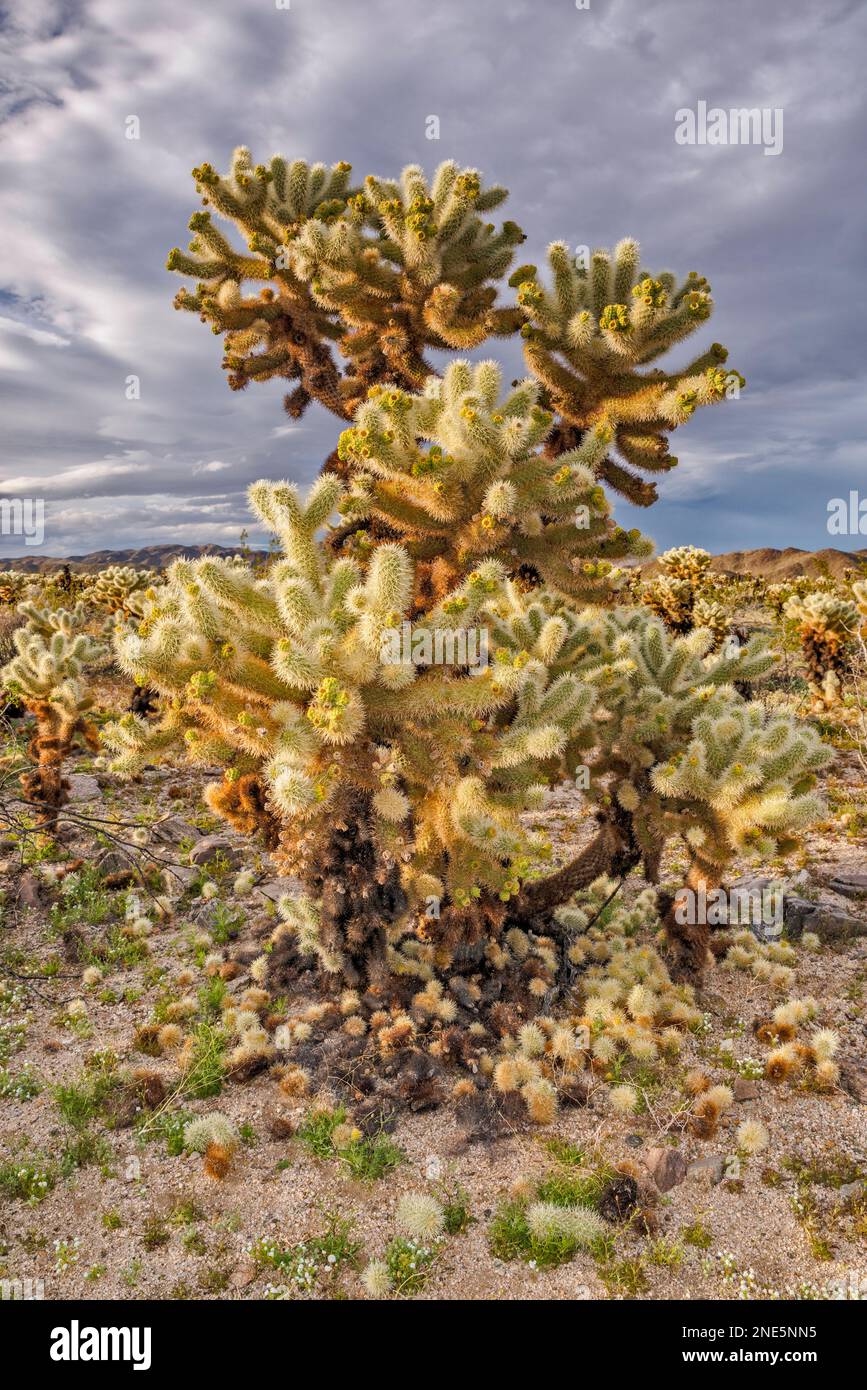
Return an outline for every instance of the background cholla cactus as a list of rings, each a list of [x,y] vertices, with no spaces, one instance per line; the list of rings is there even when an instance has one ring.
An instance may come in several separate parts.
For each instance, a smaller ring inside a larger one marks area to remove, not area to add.
[[[816,708],[831,708],[839,701],[842,680],[847,670],[849,657],[859,626],[859,610],[856,602],[828,593],[815,592],[803,597],[793,596],[785,605],[785,617],[796,627]]]
[[[63,776],[63,763],[78,739],[94,751],[99,746],[96,730],[86,717],[93,702],[84,678],[87,665],[101,655],[101,650],[87,634],[80,632],[82,610],[47,610],[26,602],[18,609],[27,622],[13,634],[16,655],[0,672],[0,683],[12,694],[19,697],[37,721],[27,749],[33,768],[21,778],[26,798],[38,807],[40,823],[49,827],[56,822],[58,810],[65,801],[68,785]]]
[[[33,576],[24,571],[14,570],[1,570],[0,575],[0,604],[9,605],[16,605],[23,598],[33,581]]]
[[[131,596],[139,594],[155,582],[156,576],[152,570],[136,570],[133,566],[108,566],[89,580],[84,596],[87,602],[111,614],[134,611],[130,604]]]
[[[712,634],[716,645],[720,645],[730,630],[730,621],[725,606],[702,591],[706,585],[711,557],[707,551],[689,545],[670,549],[659,557],[664,573],[640,585],[638,595],[643,603],[661,618],[671,632],[684,635],[699,627],[707,628]]]

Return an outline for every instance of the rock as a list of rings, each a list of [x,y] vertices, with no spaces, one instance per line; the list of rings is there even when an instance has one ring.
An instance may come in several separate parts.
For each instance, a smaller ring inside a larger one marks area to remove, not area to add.
[[[823,941],[830,942],[851,940],[858,937],[867,936],[867,921],[855,917],[836,907],[826,904],[819,904],[815,912],[806,924],[806,929],[816,933]]]
[[[753,1080],[739,1076],[735,1080],[733,1088],[734,1098],[736,1102],[743,1102],[753,1100],[757,1098],[759,1094],[759,1088],[757,1082]]]
[[[840,1085],[845,1090],[860,1104],[867,1104],[867,1064],[862,1059],[851,1057],[840,1062]]]
[[[630,1134],[626,1136],[625,1142],[628,1146],[634,1148],[640,1148],[644,1142],[642,1136],[638,1134]]]
[[[784,923],[789,939],[799,939],[807,928],[808,920],[816,910],[817,904],[807,899],[787,894],[784,899]]]
[[[647,1151],[644,1161],[650,1176],[659,1190],[665,1193],[684,1181],[688,1170],[687,1160],[679,1149],[656,1147]]]
[[[102,852],[95,861],[95,867],[102,877],[130,870],[133,861],[130,854],[117,849],[110,848]]]
[[[179,817],[170,816],[154,823],[151,829],[151,837],[154,842],[164,844],[178,845],[186,840],[195,841],[200,840],[201,834],[197,827]]]
[[[717,1185],[722,1181],[725,1171],[725,1161],[722,1157],[714,1155],[708,1155],[694,1161],[688,1166],[687,1177],[694,1180],[707,1177],[713,1185]]]
[[[197,877],[197,870],[189,866],[179,865],[163,869],[163,880],[166,892],[170,897],[180,897]]]
[[[784,922],[789,939],[798,940],[806,930],[814,933],[827,942],[850,940],[867,934],[867,923],[828,903],[816,903],[794,896],[786,896],[784,903]]]
[[[287,876],[256,885],[254,892],[263,896],[276,904],[284,895],[296,896],[303,895],[304,889],[300,881],[296,877]]]
[[[232,1272],[230,1279],[230,1285],[234,1288],[243,1288],[248,1286],[256,1279],[258,1272],[258,1266],[251,1260],[244,1260],[237,1265]]]
[[[855,870],[847,870],[840,873],[830,881],[829,886],[832,890],[846,897],[858,899],[867,898],[867,871]]]
[[[220,858],[229,868],[241,868],[244,863],[244,855],[242,849],[225,835],[221,834],[215,834],[201,838],[189,854],[190,865],[205,865]]]
[[[836,1195],[839,1203],[844,1204],[850,1201],[858,1200],[867,1195],[867,1183],[863,1180],[858,1180],[842,1185],[837,1191]]]
[[[87,801],[94,800],[102,796],[102,792],[96,777],[90,774],[82,773],[73,773],[68,776],[70,800]]]
[[[42,885],[37,876],[30,872],[24,872],[18,882],[18,901],[20,905],[28,909],[37,910],[43,906],[43,896]]]

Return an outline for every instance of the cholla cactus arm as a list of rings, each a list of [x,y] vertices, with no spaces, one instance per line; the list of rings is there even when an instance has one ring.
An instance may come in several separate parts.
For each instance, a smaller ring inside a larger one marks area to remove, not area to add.
[[[285,400],[290,415],[299,416],[312,398],[348,419],[372,382],[387,378],[411,388],[421,386],[431,370],[423,355],[428,348],[472,348],[492,333],[514,332],[520,319],[515,310],[497,309],[494,281],[504,273],[523,234],[509,221],[498,231],[479,216],[504,201],[505,189],[483,188],[478,174],[449,162],[439,168],[430,187],[418,166],[408,166],[398,182],[371,177],[359,188],[350,186],[351,166],[342,162],[331,167],[274,157],[268,165],[253,166],[248,149],[236,150],[229,175],[221,176],[207,163],[192,171],[205,207],[191,217],[189,254],[176,249],[169,255],[168,268],[200,281],[194,293],[180,291],[175,306],[197,312],[218,334],[225,333],[225,364],[233,390],[277,375],[300,383]],[[213,222],[211,209],[240,229],[250,254],[237,251]],[[348,364],[341,373],[328,344],[334,342]],[[245,295],[241,287],[250,279],[263,287],[254,295]]]
[[[598,475],[634,503],[647,506],[656,499],[655,485],[640,476],[669,469],[678,461],[669,454],[667,434],[701,406],[724,398],[732,381],[743,384],[739,375],[721,370],[728,353],[717,343],[679,372],[641,371],[710,317],[712,302],[707,281],[693,272],[678,288],[672,275],[651,276],[639,268],[639,247],[629,238],[619,243],[613,253],[594,251],[589,270],[578,265],[563,242],[554,242],[547,252],[553,288],[545,289],[533,266],[523,266],[510,277],[526,320],[522,329],[528,366],[545,386],[550,403],[563,420],[557,442],[563,446],[603,420],[610,428],[618,457],[605,456],[598,466]]]
[[[596,473],[612,434],[602,423],[590,431],[576,448],[553,459],[541,451],[554,419],[538,405],[539,387],[529,379],[503,394],[500,369],[491,361],[476,365],[457,360],[440,381],[431,377],[424,392],[415,395],[374,386],[352,425],[341,437],[338,455],[349,471],[349,491],[340,508],[348,526],[337,536],[362,558],[376,534],[399,535],[414,559],[421,560],[419,605],[427,608],[471,566],[490,556],[517,572],[523,565],[540,581],[588,601],[608,597],[613,560],[649,554],[652,546],[637,532],[615,527]]]

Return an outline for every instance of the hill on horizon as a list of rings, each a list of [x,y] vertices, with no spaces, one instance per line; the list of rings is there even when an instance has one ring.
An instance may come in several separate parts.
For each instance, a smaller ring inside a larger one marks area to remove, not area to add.
[[[752,574],[776,581],[804,575],[815,577],[826,574],[839,579],[849,569],[867,565],[867,548],[851,551],[828,548],[816,551],[807,551],[792,547],[781,549],[766,547],[751,550],[727,552],[713,557],[710,567],[715,571],[739,575]],[[228,556],[241,553],[242,547],[227,547],[215,544],[198,545],[167,544],[127,549],[102,549],[85,554],[62,557],[27,555],[0,561],[0,568],[11,568],[33,573],[52,573],[67,564],[72,572],[92,572],[113,565],[132,566],[139,569],[161,570],[176,558],[194,559],[204,555]],[[641,567],[645,572],[654,573],[659,569],[658,560],[651,560]],[[266,558],[268,551],[249,549],[246,553],[252,558]]]

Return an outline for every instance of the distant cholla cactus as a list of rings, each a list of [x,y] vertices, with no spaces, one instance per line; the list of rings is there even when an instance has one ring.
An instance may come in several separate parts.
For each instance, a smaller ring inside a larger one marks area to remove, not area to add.
[[[27,748],[34,769],[21,778],[26,797],[37,807],[40,825],[54,825],[58,811],[66,799],[68,784],[63,776],[63,764],[78,739],[93,751],[99,746],[96,728],[85,718],[93,702],[86,685],[86,667],[102,654],[102,649],[80,629],[83,612],[78,606],[74,611],[40,609],[30,602],[18,607],[27,622],[13,634],[16,655],[0,672],[0,685],[19,697],[36,718],[36,729]]]
[[[639,596],[642,602],[662,619],[671,632],[683,635],[699,627],[706,627],[713,634],[716,646],[720,644],[731,629],[727,612],[720,603],[702,592],[712,556],[706,551],[688,545],[670,549],[658,558],[666,573],[642,584]]]
[[[34,581],[34,577],[28,573],[16,570],[2,570],[0,574],[0,604],[14,605],[20,601]]]
[[[138,595],[154,583],[156,577],[153,571],[136,569],[129,566],[109,566],[92,577],[88,583],[85,593],[86,600],[111,614],[129,612],[132,595]]]
[[[848,669],[848,659],[859,625],[859,609],[856,602],[827,593],[812,593],[804,597],[792,597],[787,601],[784,612],[786,618],[795,625],[801,644],[802,653],[816,707],[832,708],[840,701],[842,681]]]

